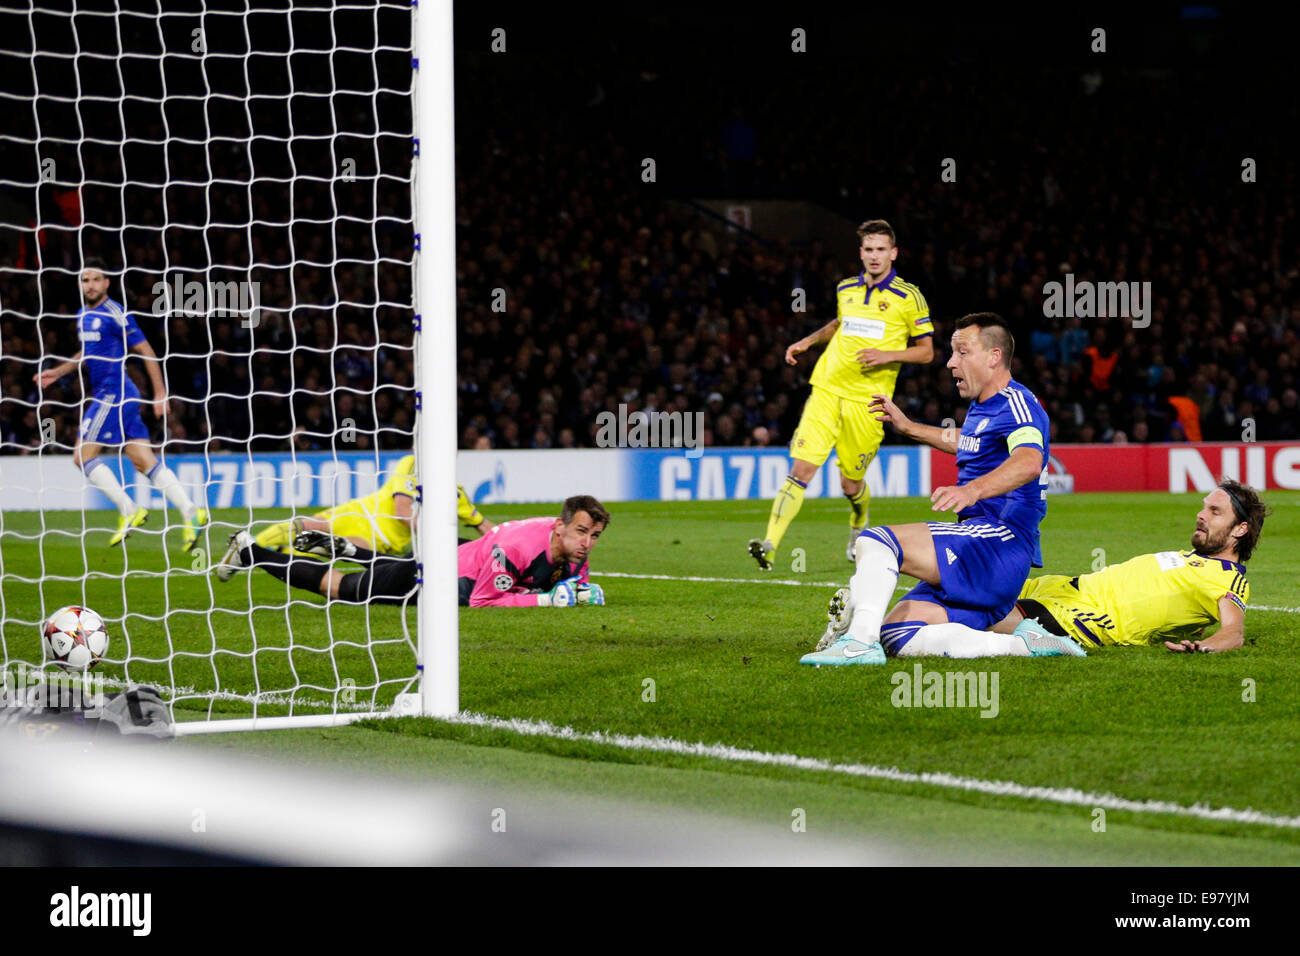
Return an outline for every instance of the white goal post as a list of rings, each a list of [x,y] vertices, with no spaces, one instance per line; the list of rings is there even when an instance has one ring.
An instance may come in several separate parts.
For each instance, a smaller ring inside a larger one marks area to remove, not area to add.
[[[153,684],[172,702],[177,735],[331,726],[392,714],[450,717],[460,712],[455,484],[457,376],[453,18],[452,0],[313,3],[290,0],[284,9],[200,4],[182,13],[141,0],[119,0],[112,12],[32,8],[5,13],[13,42],[0,40],[0,67],[30,59],[31,90],[0,91],[0,108],[20,112],[26,125],[0,135],[0,373],[0,678],[55,672],[42,656],[38,626],[57,606],[80,603],[102,612],[111,633],[106,662],[90,674],[108,685]],[[258,568],[223,586],[211,574],[235,528],[255,533],[293,515],[301,518],[377,488],[412,453],[420,492],[410,544],[418,568],[410,634],[406,604],[372,621],[371,608],[297,591],[289,573],[282,589]],[[159,471],[134,468],[110,433],[99,456],[119,483],[119,499],[72,463],[74,442],[90,443],[115,407],[96,417],[89,313],[81,325],[84,265],[103,258],[109,298],[141,318],[156,357],[135,347],[129,324],[122,322],[126,375],[136,379]],[[391,171],[405,127],[380,127],[403,97],[409,108],[409,171]],[[129,520],[129,498],[149,518],[117,549],[103,547],[120,514]],[[369,444],[342,449],[338,435],[357,425],[340,408],[369,423]],[[283,142],[258,127],[257,110],[283,110]],[[199,527],[203,511],[213,515],[193,552],[179,549],[181,527]],[[166,304],[147,315],[142,285],[160,275]],[[312,403],[324,406],[329,436],[310,447]],[[410,54],[410,87],[383,80],[401,54]],[[151,361],[162,376],[169,404],[154,418]],[[166,179],[132,176],[151,149]],[[373,160],[352,158],[373,120]],[[54,384],[33,381],[62,362],[75,369]],[[299,329],[325,321],[329,335],[299,343]],[[384,334],[399,313],[414,324],[391,342]],[[193,278],[207,295],[190,309],[184,280]],[[292,426],[283,434],[266,410],[282,405]],[[276,344],[259,339],[258,315],[269,316]],[[345,197],[338,182],[361,183],[364,202]],[[276,360],[292,371],[287,384],[264,372]],[[217,75],[234,77],[231,86],[193,92]],[[174,387],[190,375],[204,386],[199,396]],[[404,179],[407,194],[396,210],[385,204]],[[338,370],[348,360],[363,366],[355,381]],[[141,109],[156,109],[157,129],[139,120]],[[273,235],[287,243],[289,262],[278,260]],[[26,20],[30,50],[12,28]],[[228,414],[249,428],[223,432]],[[413,402],[413,416],[385,419]],[[380,372],[406,362],[395,381]],[[65,345],[80,338],[85,359]],[[104,218],[105,192],[118,197]],[[294,85],[309,70],[316,85]],[[408,259],[391,254],[409,243]]]
[[[415,227],[422,244],[416,256],[416,310],[422,317],[417,342],[418,382],[438,403],[426,402],[425,411],[437,407],[442,413],[417,415],[417,457],[425,487],[435,491],[425,499],[434,503],[436,519],[417,538],[426,577],[419,608],[419,636],[421,713],[448,718],[459,711],[459,669],[457,519],[454,502],[457,406],[455,253],[454,54],[452,0],[425,1],[425,9],[415,8],[416,93],[413,114],[417,138]],[[437,329],[436,334],[425,334],[425,328]]]

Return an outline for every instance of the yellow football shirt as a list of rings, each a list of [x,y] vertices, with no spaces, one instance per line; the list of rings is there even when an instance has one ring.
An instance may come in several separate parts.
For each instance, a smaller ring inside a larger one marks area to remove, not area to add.
[[[1085,601],[1093,607],[1104,609],[1114,623],[1113,640],[1120,644],[1151,644],[1159,641],[1189,639],[1202,629],[1220,621],[1218,602],[1226,596],[1244,609],[1250,593],[1244,566],[1228,560],[1204,557],[1191,550],[1145,554],[1078,578],[1078,590]]]
[[[858,351],[868,348],[895,351],[907,348],[909,341],[934,333],[928,306],[918,287],[903,281],[892,268],[879,284],[868,288],[864,273],[839,283],[837,290],[837,316],[840,324],[814,368],[810,383],[844,399],[867,402],[874,392],[892,396],[901,363],[895,362],[864,372],[856,358]]]
[[[360,500],[363,509],[367,514],[391,516],[395,514],[394,495],[406,495],[414,500],[417,494],[415,472],[415,455],[408,455],[400,459],[385,483],[377,492]]]
[[[401,554],[411,546],[411,528],[396,516],[395,496],[405,495],[414,500],[417,496],[414,455],[407,455],[398,461],[384,484],[374,493],[315,516],[330,519],[333,534],[369,539],[377,551],[390,554]]]

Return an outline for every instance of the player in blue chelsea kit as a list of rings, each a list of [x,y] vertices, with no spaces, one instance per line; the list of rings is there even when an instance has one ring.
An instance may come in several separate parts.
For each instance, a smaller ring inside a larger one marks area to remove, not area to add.
[[[956,510],[958,522],[929,522],[865,529],[855,544],[857,570],[847,589],[841,589],[831,601],[830,622],[816,651],[803,657],[801,663],[820,666],[883,663],[887,655],[940,654],[959,646],[968,652],[997,642],[988,652],[1026,656],[1084,655],[1072,641],[1054,636],[1027,618],[1012,635],[985,633],[1010,612],[1032,565],[1042,567],[1038,527],[1046,512],[1046,471],[1050,430],[1047,415],[1032,393],[1010,377],[1014,341],[1004,320],[992,313],[975,313],[958,320],[952,340],[953,354],[947,365],[954,376],[959,394],[972,402],[960,433],[912,422],[886,395],[874,396],[873,412],[902,434],[957,456],[958,485],[933,489],[933,511]],[[920,580],[885,616],[900,572]]]
[[[126,494],[114,472],[99,455],[105,447],[121,447],[130,460],[183,516],[183,547],[189,552],[198,540],[198,531],[209,522],[208,510],[195,507],[175,474],[154,455],[139,409],[144,400],[124,367],[130,351],[143,357],[155,397],[150,404],[155,417],[162,420],[167,402],[158,358],[132,316],[108,295],[109,281],[101,262],[90,260],[80,276],[84,304],[77,317],[81,351],[69,361],[37,373],[35,379],[42,389],[85,364],[89,374],[91,398],[81,423],[73,458],[92,485],[102,491],[119,509],[118,527],[108,546],[121,544],[134,530],[144,524],[149,514]]]

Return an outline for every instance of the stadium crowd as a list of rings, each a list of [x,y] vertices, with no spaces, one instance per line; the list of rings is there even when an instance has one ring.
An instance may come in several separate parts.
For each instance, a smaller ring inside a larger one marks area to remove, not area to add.
[[[839,115],[833,103],[812,114],[788,111],[790,98],[771,88],[748,97],[746,109],[734,109],[691,75],[677,91],[653,89],[670,78],[601,84],[601,103],[576,105],[561,117],[599,116],[604,142],[574,146],[552,108],[545,127],[479,130],[463,144],[460,219],[460,419],[462,447],[591,446],[598,412],[618,407],[705,412],[707,444],[784,444],[796,424],[817,350],[791,369],[782,362],[785,346],[834,317],[834,284],[858,273],[853,225],[876,215],[890,220],[899,235],[898,273],[924,290],[935,318],[937,355],[933,367],[903,366],[895,397],[910,416],[935,425],[960,410],[945,363],[953,321],[969,311],[993,310],[1009,319],[1017,335],[1014,375],[1044,402],[1057,442],[1135,442],[1300,438],[1296,369],[1300,361],[1300,222],[1282,183],[1294,182],[1295,160],[1279,155],[1271,185],[1243,182],[1240,167],[1214,170],[1203,146],[1204,122],[1172,123],[1151,134],[1129,123],[1170,93],[1155,79],[1121,72],[1106,85],[1072,74],[1052,77],[1037,91],[988,79],[976,95],[960,83],[896,82],[881,98],[897,116],[932,117],[927,127],[989,154],[950,184],[939,182],[939,163],[917,148],[898,159],[899,181],[868,175],[858,141],[816,117]],[[662,158],[688,169],[665,190],[678,196],[813,200],[843,215],[846,227],[838,242],[800,244],[713,228],[701,207],[656,201],[650,188],[627,174],[647,146],[643,128],[671,122],[685,127],[673,140],[699,146]],[[1144,317],[1048,318],[1044,286],[1069,274],[1078,282],[1151,282],[1153,303]],[[980,124],[1014,104],[1041,124],[990,133]],[[825,88],[852,90],[855,66],[846,62]],[[683,102],[694,91],[697,109],[667,114],[661,103]],[[1050,119],[1061,96],[1069,99],[1070,121]],[[493,289],[509,292],[505,314],[492,311]],[[806,290],[807,312],[792,313],[792,290]],[[1214,135],[1232,130],[1207,106]],[[1209,88],[1196,103],[1215,104],[1224,94]]]
[[[822,66],[823,107],[790,113],[801,92],[758,81],[752,93],[725,81],[725,64],[650,72],[610,55],[538,78],[521,74],[529,65],[465,57],[458,124],[458,424],[461,447],[536,448],[593,446],[601,410],[704,412],[708,445],[781,445],[791,438],[816,352],[787,367],[785,346],[833,318],[835,283],[858,272],[853,225],[871,216],[889,219],[899,236],[898,273],[925,292],[935,319],[937,356],[931,368],[904,367],[895,396],[909,416],[935,424],[960,411],[945,363],[954,319],[987,308],[1006,316],[1017,334],[1014,375],[1044,402],[1058,443],[1300,438],[1297,389],[1300,246],[1292,158],[1279,155],[1266,183],[1242,183],[1239,168],[1217,169],[1201,138],[1235,133],[1223,90],[1206,89],[1192,121],[1148,131],[1127,122],[1170,100],[1159,79],[1119,71],[1090,86],[1066,70],[1036,86],[965,82],[960,63],[949,80],[898,81],[877,92],[890,110],[961,146],[955,182],[940,182],[939,152],[917,131],[874,167],[828,118],[853,104],[853,62]],[[205,324],[143,316],[142,326],[164,359],[173,399],[168,448],[329,449],[349,427],[358,448],[409,443],[413,399],[409,268],[391,264],[304,265],[302,260],[410,257],[401,138],[391,138],[374,151],[391,180],[381,180],[373,208],[312,183],[294,187],[293,213],[392,217],[374,229],[343,219],[331,227],[258,228],[257,259],[276,265],[264,273],[268,320],[251,332],[232,319]],[[75,352],[70,318],[76,309],[74,276],[45,276],[41,292],[20,277],[36,261],[32,248],[0,247],[4,301],[0,434],[8,453],[39,445],[43,417],[30,377],[38,358]],[[806,243],[721,229],[692,197],[815,201],[844,217],[844,235]],[[165,262],[155,233],[126,231],[123,246],[134,267],[127,305],[148,312],[147,288],[172,264],[240,266],[248,257],[237,236],[167,231]],[[1125,317],[1051,319],[1044,315],[1044,286],[1070,272],[1080,281],[1150,281],[1155,296],[1146,328]],[[260,221],[288,213],[287,187],[267,182],[266,191],[213,187],[208,203],[227,202],[230,222],[247,220],[246,191]],[[69,379],[44,394],[66,445],[76,424],[76,382]],[[76,268],[75,234],[47,231],[41,260]],[[46,221],[70,221],[84,210],[47,190]],[[89,253],[120,260],[116,232],[88,233]],[[990,132],[985,117],[1009,109],[1042,121]],[[642,177],[644,155],[657,158],[659,181]],[[46,315],[39,334],[13,311]],[[806,309],[791,311],[795,289],[805,290]],[[89,219],[95,199],[81,196]]]

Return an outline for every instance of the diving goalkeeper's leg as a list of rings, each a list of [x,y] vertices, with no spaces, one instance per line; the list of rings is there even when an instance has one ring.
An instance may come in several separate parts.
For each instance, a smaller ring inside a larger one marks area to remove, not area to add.
[[[228,580],[235,570],[259,568],[297,588],[327,595],[329,591],[328,577],[335,574],[329,565],[315,560],[305,560],[258,545],[248,531],[240,531],[231,537],[227,550],[217,568],[218,577],[222,580]],[[223,575],[223,570],[229,571]]]
[[[261,547],[285,551],[291,543],[294,537],[304,529],[309,522],[327,531],[329,526],[328,516],[331,512],[327,511],[312,517],[297,516],[290,520],[270,525],[254,536],[255,542]]]

